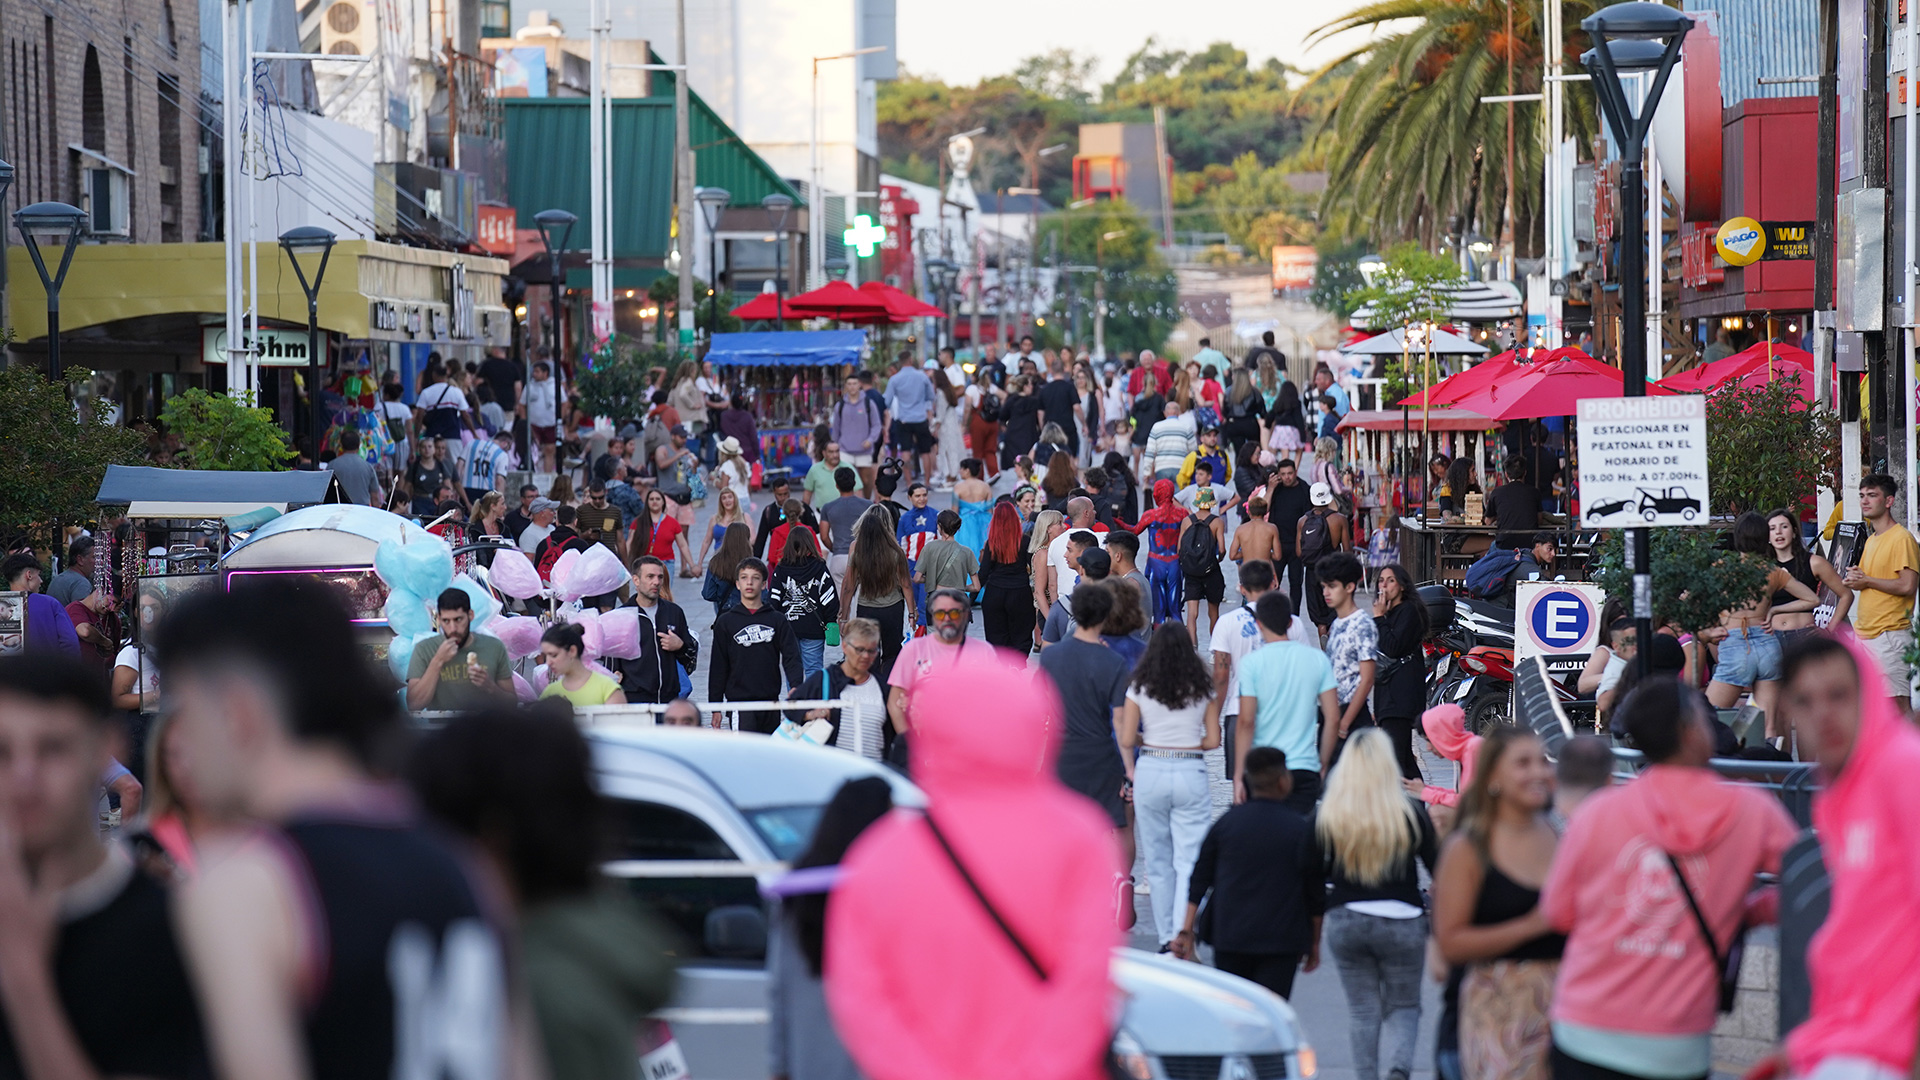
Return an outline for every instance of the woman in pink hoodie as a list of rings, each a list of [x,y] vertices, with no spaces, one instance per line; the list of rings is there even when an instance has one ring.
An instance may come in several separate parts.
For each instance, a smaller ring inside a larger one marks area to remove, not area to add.
[[[1824,924],[1811,941],[1807,961],[1811,990],[1811,1013],[1787,1041],[1786,1053],[1795,1076],[1816,1076],[1842,1068],[1855,1077],[1909,1077],[1920,1020],[1920,838],[1913,827],[1920,815],[1920,736],[1880,690],[1879,666],[1854,637],[1817,635],[1795,643],[1783,659],[1783,712],[1819,763],[1826,784],[1812,811],[1831,880],[1830,908]],[[1860,694],[1863,672],[1874,692]]]
[[[1724,953],[1742,925],[1771,919],[1770,904],[1749,900],[1757,873],[1774,870],[1798,831],[1775,797],[1761,788],[1727,783],[1706,766],[1714,748],[1707,704],[1699,693],[1664,675],[1639,684],[1619,707],[1619,718],[1650,764],[1634,781],[1592,795],[1570,822],[1541,895],[1540,907],[1552,929],[1568,935],[1551,1011],[1554,1080],[1592,1080],[1622,1076],[1672,1080],[1706,1077],[1712,1070],[1711,1032],[1715,1022],[1721,971],[1714,955]],[[1691,892],[1715,940],[1710,947],[1686,897]]]
[[[929,814],[951,847],[951,858],[921,812],[900,810],[873,826],[851,847],[827,914],[825,988],[835,1025],[858,1066],[873,1080],[962,1080],[1006,1076],[1037,1080],[1101,1080],[1112,1029],[1111,949],[1120,942],[1113,916],[1113,884],[1119,869],[1111,823],[1095,804],[1063,786],[1053,766],[1061,741],[1061,703],[1050,682],[1009,661],[1007,652],[972,650],[918,685],[912,734],[914,773],[929,798]],[[1032,957],[1031,965],[961,876],[956,858]]]
[[[1461,794],[1471,786],[1482,740],[1480,736],[1468,733],[1465,728],[1465,715],[1460,705],[1444,704],[1428,709],[1421,717],[1421,725],[1430,744],[1439,756],[1459,763],[1459,778],[1455,788],[1450,789],[1408,781],[1406,785],[1409,792],[1431,806],[1457,807]]]

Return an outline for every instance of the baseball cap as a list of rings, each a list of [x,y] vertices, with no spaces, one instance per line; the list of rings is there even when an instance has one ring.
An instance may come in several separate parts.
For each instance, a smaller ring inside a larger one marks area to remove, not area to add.
[[[1333,494],[1330,485],[1324,482],[1316,482],[1310,488],[1310,500],[1313,506],[1328,506],[1334,502]]]
[[[925,369],[936,370],[941,366],[936,358],[929,357],[924,361],[923,366]]]
[[[685,437],[689,437],[690,433],[684,424],[677,424],[672,426],[669,430],[670,435]]]
[[[1111,559],[1104,550],[1096,546],[1081,553],[1079,560],[1082,571],[1088,576],[1097,578],[1106,576],[1111,570]]]
[[[529,513],[538,513],[548,511],[557,511],[560,507],[560,503],[548,498],[540,497],[533,500],[529,508]]]

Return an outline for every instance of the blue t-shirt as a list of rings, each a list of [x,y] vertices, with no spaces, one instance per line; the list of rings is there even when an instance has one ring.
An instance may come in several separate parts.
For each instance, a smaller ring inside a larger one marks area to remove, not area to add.
[[[937,520],[939,511],[931,506],[917,509],[909,506],[901,515],[896,528],[897,537],[911,562],[916,562],[926,544],[937,538]]]
[[[1337,688],[1333,668],[1325,654],[1312,647],[1287,641],[1269,642],[1243,658],[1238,665],[1239,695],[1258,699],[1253,745],[1278,748],[1287,756],[1289,770],[1318,771],[1321,767],[1318,749],[1321,693]]]
[[[907,423],[927,422],[935,391],[931,382],[919,368],[907,366],[891,377],[887,386],[886,397],[895,420]]]

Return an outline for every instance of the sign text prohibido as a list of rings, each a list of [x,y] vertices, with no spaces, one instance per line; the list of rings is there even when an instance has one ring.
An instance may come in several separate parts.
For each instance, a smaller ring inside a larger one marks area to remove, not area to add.
[[[1578,476],[1584,524],[1591,527],[1674,526],[1704,523],[1710,508],[1707,465],[1705,399],[1700,394],[1627,398],[1591,398],[1578,401]]]

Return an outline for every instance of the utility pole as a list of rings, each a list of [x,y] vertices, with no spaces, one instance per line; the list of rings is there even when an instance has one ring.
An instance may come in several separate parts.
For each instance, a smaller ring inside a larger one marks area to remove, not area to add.
[[[595,346],[610,338],[613,330],[613,290],[612,275],[609,95],[610,63],[610,12],[607,0],[589,0],[590,49],[590,217],[590,275],[591,303],[590,336]]]
[[[690,137],[689,62],[686,31],[685,0],[676,0],[676,37],[677,59],[682,69],[675,73],[676,150],[676,193],[678,248],[680,259],[678,282],[677,312],[680,350],[692,352],[695,338],[695,309],[693,279],[693,247],[694,213],[693,198],[695,187],[694,164]],[[714,280],[714,301],[717,305],[717,268],[709,267],[709,277]],[[813,193],[809,192],[810,207],[815,204]]]

